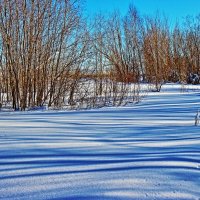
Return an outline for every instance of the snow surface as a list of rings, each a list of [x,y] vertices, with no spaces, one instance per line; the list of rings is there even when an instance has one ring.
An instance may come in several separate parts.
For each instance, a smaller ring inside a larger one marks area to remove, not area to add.
[[[6,200],[10,199],[23,200],[51,199],[55,200],[74,199],[86,200],[91,199],[146,199],[150,200],[157,199],[163,199],[200,200],[200,126],[194,126],[195,115],[200,105],[200,86],[182,88],[178,85],[169,84],[164,86],[160,93],[151,93],[144,98],[142,102],[134,106],[111,108],[106,108],[84,111],[49,111],[27,112],[0,112],[0,199]]]

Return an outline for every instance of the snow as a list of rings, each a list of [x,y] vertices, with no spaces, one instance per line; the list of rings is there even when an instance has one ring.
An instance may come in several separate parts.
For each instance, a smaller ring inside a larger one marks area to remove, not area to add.
[[[163,199],[200,200],[200,126],[195,126],[195,115],[200,106],[200,86],[182,86],[174,84],[166,84],[160,93],[150,93],[137,105],[116,108],[112,107],[93,110],[71,111],[54,111],[0,112],[0,199],[7,200],[12,199],[17,200],[38,199],[78,199],[82,200],[91,199],[135,199],[142,200]]]

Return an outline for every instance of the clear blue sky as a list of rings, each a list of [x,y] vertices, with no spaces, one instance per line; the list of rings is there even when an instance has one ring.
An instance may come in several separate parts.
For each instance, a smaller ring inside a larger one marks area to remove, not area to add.
[[[169,17],[169,19],[172,23],[176,23],[176,19],[181,21],[185,16],[190,15],[195,16],[200,13],[200,0],[86,0],[86,12],[90,15],[92,15],[97,12],[101,11],[102,12],[111,12],[116,9],[120,11],[122,15],[125,15],[128,9],[130,3],[131,3],[136,6],[140,14],[145,15],[152,15],[156,13],[156,11],[159,11],[159,13],[165,13],[165,15]]]

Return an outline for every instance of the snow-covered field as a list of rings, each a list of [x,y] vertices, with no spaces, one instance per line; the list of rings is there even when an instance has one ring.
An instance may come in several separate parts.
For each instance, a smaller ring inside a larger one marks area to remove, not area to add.
[[[51,111],[29,112],[0,112],[0,199],[26,200],[61,199],[78,199],[82,200],[95,199],[135,199],[144,200],[163,199],[200,200],[200,126],[194,126],[194,117],[198,108],[200,108],[200,87],[195,86],[189,90],[180,91],[180,86],[167,84],[160,93],[151,93],[144,98],[142,102],[134,106],[114,108],[106,108],[84,111]]]

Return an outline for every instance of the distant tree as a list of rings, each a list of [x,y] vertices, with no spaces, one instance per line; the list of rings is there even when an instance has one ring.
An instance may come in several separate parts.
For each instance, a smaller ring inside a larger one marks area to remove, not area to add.
[[[168,80],[168,76],[170,71],[171,71],[171,51],[170,36],[167,21],[161,21],[161,17],[159,16],[154,17],[156,18],[151,18],[147,17],[145,21],[146,21],[145,28],[146,28],[144,36],[144,43],[143,47],[144,57],[145,72],[146,78],[148,82],[154,84],[155,88],[156,89],[154,90],[159,92],[163,83]]]

